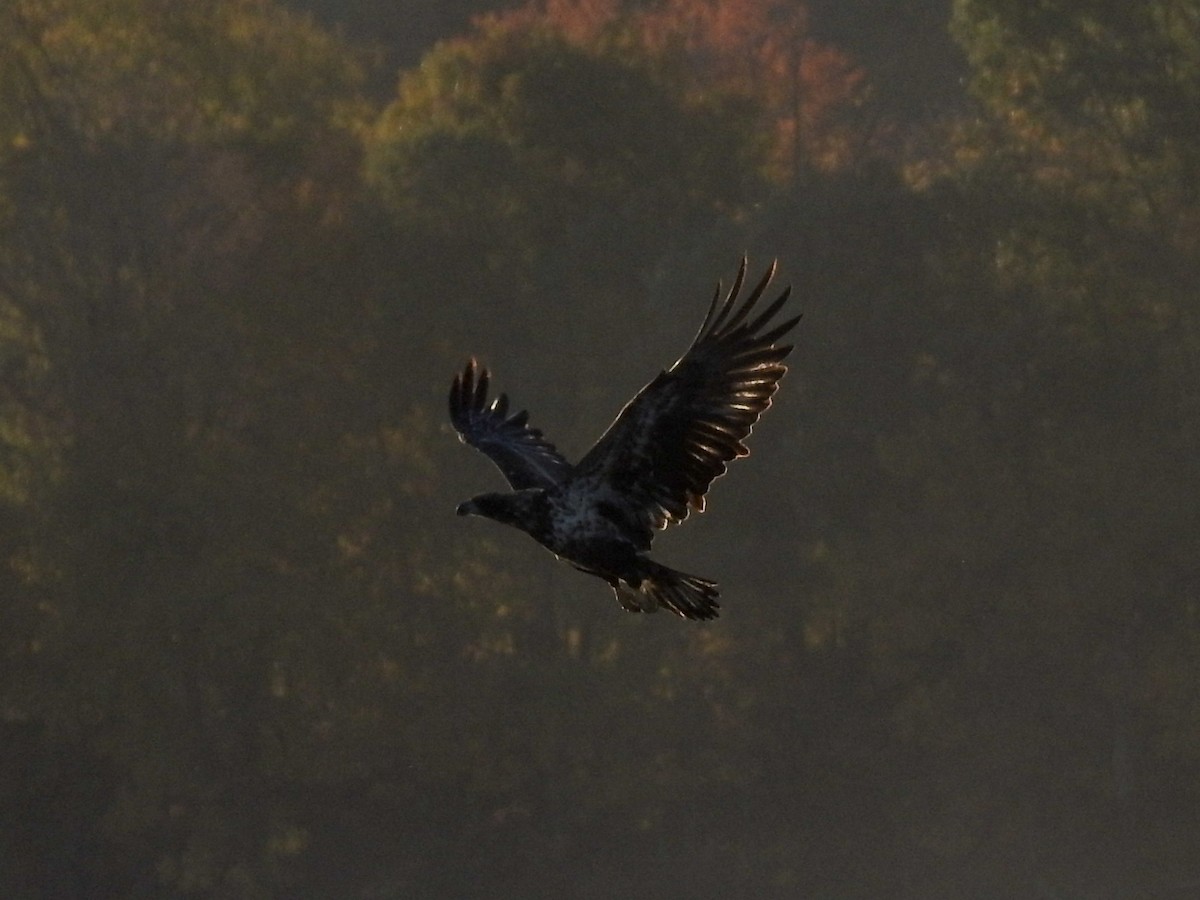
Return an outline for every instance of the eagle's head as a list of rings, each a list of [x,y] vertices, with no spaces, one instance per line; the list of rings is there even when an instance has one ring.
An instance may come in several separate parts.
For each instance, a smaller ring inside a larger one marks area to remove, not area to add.
[[[460,516],[477,515],[486,516],[484,501],[490,496],[497,496],[495,495],[481,495],[463,502],[458,505],[456,509],[456,515]]]
[[[476,496],[458,505],[455,513],[460,516],[472,515],[485,517],[506,524],[527,529],[533,524],[538,514],[539,504],[544,500],[545,492],[539,489],[531,489],[508,493],[487,493]]]

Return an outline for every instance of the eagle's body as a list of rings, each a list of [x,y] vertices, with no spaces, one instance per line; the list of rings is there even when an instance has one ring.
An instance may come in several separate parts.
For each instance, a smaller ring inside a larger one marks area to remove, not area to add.
[[[744,259],[733,286],[722,302],[719,286],[703,326],[687,353],[649,384],[628,404],[601,439],[576,466],[567,462],[537,429],[529,428],[525,411],[509,416],[506,395],[487,403],[488,373],[472,359],[454,381],[450,396],[450,416],[463,441],[486,453],[507,477],[513,492],[482,494],[458,506],[459,515],[480,515],[524,530],[544,546],[579,569],[607,580],[623,607],[632,611],[653,611],[661,605],[686,618],[706,619],[717,616],[717,585],[712,581],[672,570],[646,557],[656,530],[684,520],[691,510],[703,512],[705,492],[731,459],[749,454],[743,442],[766,407],[787,369],[783,362],[792,348],[774,343],[796,325],[799,316],[769,329],[770,322],[788,298],[788,289],[753,321],[746,320],[773,277],[774,265],[739,308],[737,298],[745,277]]]

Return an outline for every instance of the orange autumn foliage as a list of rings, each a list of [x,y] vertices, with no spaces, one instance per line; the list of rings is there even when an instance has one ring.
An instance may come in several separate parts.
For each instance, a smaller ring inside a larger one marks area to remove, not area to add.
[[[772,138],[772,174],[783,180],[795,179],[806,170],[833,171],[853,165],[865,141],[861,129],[855,127],[853,113],[861,107],[867,93],[866,72],[843,52],[809,37],[807,9],[792,0],[657,0],[639,3],[628,0],[533,0],[522,8],[484,17],[489,28],[549,27],[579,46],[619,41],[671,67],[685,79],[690,90],[698,92],[724,91],[748,97],[761,109]]]

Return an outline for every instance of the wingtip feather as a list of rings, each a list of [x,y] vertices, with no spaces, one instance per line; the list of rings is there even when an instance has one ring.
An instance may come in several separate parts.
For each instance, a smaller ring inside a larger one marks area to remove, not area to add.
[[[760,340],[765,344],[769,346],[774,345],[775,341],[782,337],[798,324],[802,317],[798,315],[782,323],[772,330],[761,336]],[[792,348],[790,345],[787,349],[789,353]]]
[[[750,323],[746,326],[749,333],[755,333],[769,322],[781,309],[790,297],[791,289],[790,285],[785,288],[781,294],[766,310],[762,312]]]
[[[727,333],[741,324],[756,305],[773,279],[776,269],[776,262],[773,261],[763,276],[742,304],[731,317],[721,323],[722,330]],[[733,310],[735,298],[732,294],[726,309]]]
[[[743,254],[736,277],[729,291],[724,300],[720,305],[720,310],[708,329],[706,333],[713,333],[725,325],[725,321],[733,309],[744,282],[748,266],[748,257]]]

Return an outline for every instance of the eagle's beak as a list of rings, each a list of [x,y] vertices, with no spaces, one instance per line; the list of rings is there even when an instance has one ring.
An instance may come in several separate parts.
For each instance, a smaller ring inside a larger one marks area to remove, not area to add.
[[[468,500],[462,503],[460,503],[456,509],[456,515],[461,516],[465,516],[474,514],[478,511],[473,501]]]

